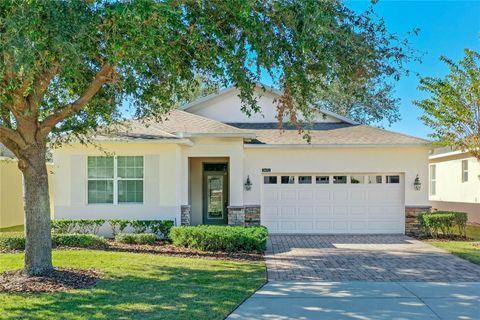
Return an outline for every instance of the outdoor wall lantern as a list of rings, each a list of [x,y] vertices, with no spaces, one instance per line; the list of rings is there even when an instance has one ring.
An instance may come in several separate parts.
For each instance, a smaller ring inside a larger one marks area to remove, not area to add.
[[[421,184],[418,174],[417,174],[415,179],[414,182],[414,189],[418,191],[421,190]]]
[[[245,183],[245,185],[244,183],[245,189],[246,191],[250,191],[252,186],[251,180],[250,179],[248,175]]]

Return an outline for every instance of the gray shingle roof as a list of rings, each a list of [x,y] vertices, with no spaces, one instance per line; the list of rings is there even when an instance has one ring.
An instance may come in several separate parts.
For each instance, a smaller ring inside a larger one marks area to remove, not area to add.
[[[301,133],[292,124],[285,124],[283,129],[279,131],[277,123],[224,123],[179,110],[173,110],[160,121],[156,119],[130,120],[125,122],[121,125],[98,131],[94,138],[98,140],[113,140],[117,139],[138,140],[180,139],[184,134],[233,134],[240,135],[255,134],[256,138],[246,143],[251,144],[292,145],[308,145],[307,140],[303,137],[306,132],[311,136],[310,144],[315,145],[425,145],[430,141],[365,125],[354,125],[346,123],[316,123],[305,125],[305,132]]]
[[[306,132],[311,136],[310,144],[315,145],[413,145],[429,144],[429,141],[422,139],[369,126],[365,125],[352,125],[344,123],[316,123],[311,125],[309,131],[306,127],[304,133],[300,133],[295,127],[287,126],[282,130],[275,128],[273,123],[256,123],[254,124],[231,124],[242,128],[245,130],[253,130],[257,138],[248,143],[255,144],[266,144],[279,145],[308,144],[306,140],[303,136]]]
[[[119,124],[113,125],[106,128],[99,129],[94,135],[94,139],[99,140],[124,140],[149,139],[153,140],[160,139],[180,139],[181,137],[177,135],[181,133],[200,134],[245,134],[246,131],[217,121],[179,110],[174,110],[164,116],[162,120],[151,118],[135,120],[128,120]]]
[[[207,118],[183,111],[179,110],[174,110],[167,115],[165,120],[156,124],[163,130],[170,133],[236,133],[241,134],[246,132],[243,130],[218,121]]]

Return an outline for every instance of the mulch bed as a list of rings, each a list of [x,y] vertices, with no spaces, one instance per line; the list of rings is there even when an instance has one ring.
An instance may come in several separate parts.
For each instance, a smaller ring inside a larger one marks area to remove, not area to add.
[[[156,242],[154,245],[141,245],[125,244],[112,241],[109,241],[109,245],[107,251],[127,252],[142,253],[146,253],[164,255],[184,257],[195,258],[204,258],[228,260],[237,260],[259,261],[263,260],[263,255],[258,253],[244,253],[240,252],[236,253],[216,252],[209,252],[194,250],[192,249],[174,246],[167,242],[161,241]]]
[[[23,270],[11,271],[0,273],[0,292],[30,293],[49,292],[56,292],[93,287],[100,279],[100,273],[92,269],[84,270],[65,268],[55,268],[54,271],[43,276],[29,277],[24,274]]]

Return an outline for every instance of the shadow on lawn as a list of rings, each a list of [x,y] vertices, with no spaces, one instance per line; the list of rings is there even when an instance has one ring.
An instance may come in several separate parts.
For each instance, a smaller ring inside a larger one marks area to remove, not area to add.
[[[196,270],[172,267],[151,268],[142,276],[127,275],[122,277],[109,277],[101,281],[94,287],[89,289],[49,294],[8,294],[9,304],[0,307],[2,314],[8,318],[35,319],[43,318],[68,319],[164,319],[222,319],[241,302],[252,293],[256,286],[263,284],[257,273],[251,275],[242,270],[243,276],[231,270]],[[245,285],[245,281],[251,281],[249,285]],[[4,300],[0,294],[0,301]]]

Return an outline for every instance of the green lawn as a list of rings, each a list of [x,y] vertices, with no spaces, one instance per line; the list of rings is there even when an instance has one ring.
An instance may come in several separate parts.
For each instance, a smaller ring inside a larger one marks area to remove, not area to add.
[[[93,288],[53,294],[22,294],[0,293],[0,319],[218,319],[222,319],[265,282],[265,266],[263,262],[243,262],[193,258],[184,258],[145,254],[79,250],[55,250],[53,254],[55,266],[82,268],[94,268],[104,273],[104,278]],[[0,254],[0,271],[22,268],[23,254]]]
[[[467,225],[466,229],[467,237],[473,238],[474,239],[480,239],[480,226],[475,225]]]
[[[431,240],[433,241],[428,241],[428,243],[437,247],[441,248],[454,254],[464,259],[480,265],[480,247],[473,247],[474,243],[479,244],[480,242],[476,241],[435,241]]]
[[[8,227],[4,228],[0,228],[0,232],[16,232],[20,231],[20,232],[24,230],[24,226],[23,225],[19,225],[17,226]]]

